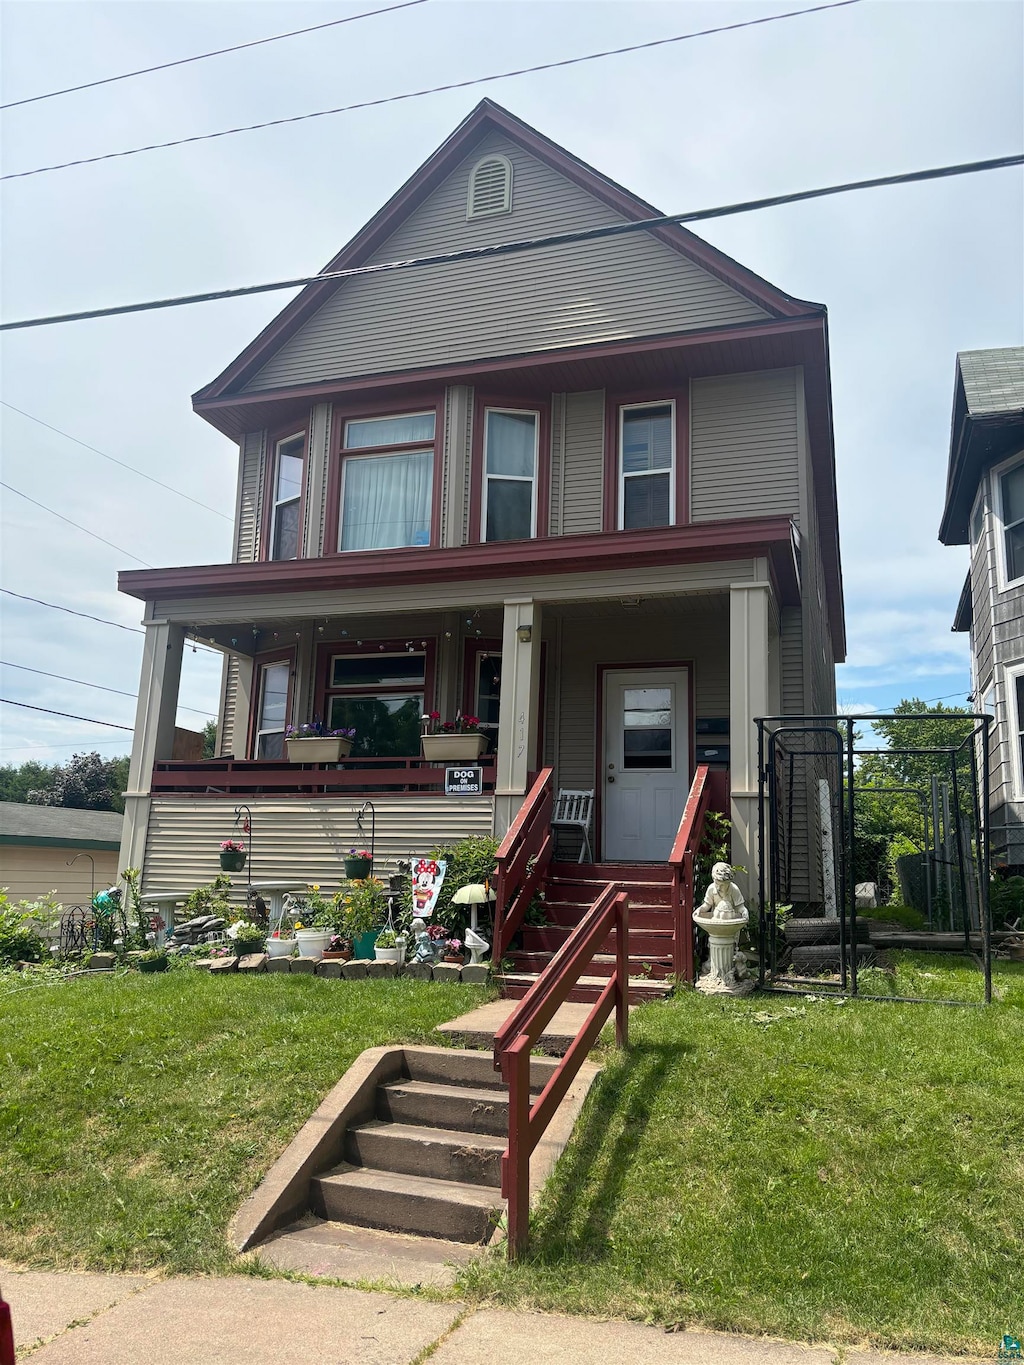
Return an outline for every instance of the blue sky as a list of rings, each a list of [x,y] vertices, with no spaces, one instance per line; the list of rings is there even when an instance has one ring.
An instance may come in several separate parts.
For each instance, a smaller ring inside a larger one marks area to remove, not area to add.
[[[479,87],[6,183],[3,205],[3,316],[8,319],[276,278],[319,269],[486,94],[665,211],[680,211],[846,180],[1017,152],[1022,138],[1022,9],[1015,3],[862,2],[847,8]],[[961,700],[969,687],[966,642],[949,628],[966,567],[966,551],[938,546],[956,351],[1024,341],[1022,176],[1009,171],[793,206],[706,225],[700,234],[791,294],[828,304],[849,659],[837,675],[841,705],[884,710],[907,694]],[[134,627],[140,604],[116,594],[117,569],[227,559],[235,480],[235,447],[192,414],[188,395],[217,374],[287,300],[277,296],[7,334],[2,347],[5,401],[190,495],[212,511],[167,492],[3,407],[3,480],[121,547],[105,547],[14,494],[2,494],[3,586]],[[432,0],[411,9],[6,112],[1,150],[7,171],[313,110],[783,11],[788,3],[454,3]],[[9,100],[374,8],[369,4],[35,3],[4,5],[4,99]],[[137,688],[141,636],[2,597],[2,659],[131,693]],[[125,752],[128,734],[0,706],[0,762],[65,760],[76,749]],[[131,726],[132,699],[4,667],[2,696]],[[188,653],[178,723],[195,727],[216,710],[218,658]]]

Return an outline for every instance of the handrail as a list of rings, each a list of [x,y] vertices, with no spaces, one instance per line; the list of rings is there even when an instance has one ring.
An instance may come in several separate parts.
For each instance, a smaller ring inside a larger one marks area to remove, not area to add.
[[[628,1042],[628,894],[617,885],[609,882],[521,1001],[494,1037],[494,1065],[509,1087],[509,1115],[508,1144],[502,1158],[502,1193],[508,1202],[508,1256],[514,1260],[524,1248],[528,1237],[530,1158],[613,1008],[616,1016],[616,1045],[625,1049]],[[563,1004],[613,927],[616,931],[616,967],[582,1027],[535,1102],[530,1101],[530,1054],[559,1007]]]
[[[496,853],[493,960],[499,963],[505,955],[514,933],[519,928],[534,893],[541,886],[552,857],[554,845],[550,827],[554,796],[552,767],[545,767],[539,774]]]
[[[697,767],[669,859],[672,876],[670,887],[673,918],[673,969],[677,980],[694,981],[694,927],[692,919],[695,900],[694,878],[696,861],[704,835],[705,821],[708,811],[716,804],[725,805],[725,772],[711,770],[709,765],[702,764]]]

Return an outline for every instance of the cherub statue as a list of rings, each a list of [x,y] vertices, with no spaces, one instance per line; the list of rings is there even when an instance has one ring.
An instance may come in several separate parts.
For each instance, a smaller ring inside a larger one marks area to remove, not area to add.
[[[712,870],[712,882],[707,888],[701,909],[714,920],[725,920],[742,918],[745,907],[743,894],[733,880],[733,869],[727,863],[716,863]]]
[[[435,948],[428,931],[424,919],[414,918],[411,926],[414,944],[411,960],[414,963],[425,963],[432,964],[435,960]]]

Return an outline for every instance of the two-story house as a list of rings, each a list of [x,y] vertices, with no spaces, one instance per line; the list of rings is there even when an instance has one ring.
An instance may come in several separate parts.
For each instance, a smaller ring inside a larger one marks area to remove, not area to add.
[[[254,875],[338,882],[338,856],[358,841],[353,814],[367,795],[375,805],[378,857],[394,858],[464,834],[506,831],[541,765],[553,765],[556,787],[596,790],[595,851],[605,861],[664,861],[671,847],[698,759],[728,766],[736,859],[753,870],[757,788],[755,715],[833,713],[834,663],[845,655],[825,307],[791,297],[681,227],[667,224],[622,235],[319,282],[304,289],[217,379],[194,395],[194,410],[240,446],[233,562],[121,574],[120,588],[144,601],[146,639],[121,862],[143,866],[146,887],[189,887],[209,875],[240,800],[253,810]],[[483,101],[326,268],[337,271],[648,219],[656,210],[490,101]],[[181,652],[189,638],[214,644],[226,657],[217,760],[201,764],[170,761]],[[420,715],[475,713],[491,738],[481,795],[444,795],[442,772],[420,759]],[[284,726],[317,717],[358,730],[352,757],[339,769],[287,765],[281,752]]]
[[[952,629],[970,633],[972,688],[976,708],[995,717],[990,736],[990,835],[993,857],[1024,873],[1024,346],[964,352],[957,355],[946,498],[938,539],[945,545],[970,545],[971,561]]]

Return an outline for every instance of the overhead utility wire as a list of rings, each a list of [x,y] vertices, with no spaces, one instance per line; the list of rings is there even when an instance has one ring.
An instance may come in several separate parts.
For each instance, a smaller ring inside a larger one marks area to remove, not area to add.
[[[1024,164],[1024,153],[1003,157],[857,181],[692,212],[664,215],[618,224],[431,255],[349,268],[274,282],[83,311],[0,323],[0,332],[112,316],[144,312],[304,287],[309,285],[339,281],[354,277],[497,257],[549,247],[609,238],[659,227],[720,218],[855,191],[959,176]]]
[[[863,0],[833,0],[829,3],[801,10],[771,15],[583,55],[444,84],[399,94],[356,102],[348,105],[185,137],[2,175],[0,180],[10,180],[204,141],[350,112],[555,69],[695,39],[858,4]]]
[[[0,588],[0,593],[39,605],[99,623],[105,624],[134,633],[145,634],[144,630],[85,613],[57,604],[50,603],[37,598],[18,593],[6,588]]]
[[[75,715],[5,698],[0,697],[0,703],[6,704],[49,714],[127,731],[133,732],[134,727],[127,726],[87,717]]]
[[[50,678],[105,691],[137,700],[138,694],[75,678],[17,664],[10,661],[0,660],[0,666],[12,668]],[[212,715],[211,712],[180,704],[178,709],[188,711],[208,717]]]
[[[184,499],[229,521],[234,519],[219,510],[194,498],[185,492],[163,482],[140,469],[116,458],[103,451],[28,413],[5,400],[0,399],[0,404],[45,428],[99,455],[117,465]]]
[[[0,481],[0,487],[21,497],[30,503],[63,521],[94,539],[131,559],[147,568],[153,568],[150,564],[97,534],[66,517],[62,514],[23,493],[5,482]]]
[[[301,29],[233,45],[225,48],[159,64],[152,66],[13,101],[0,105],[0,110],[12,108],[136,77],[275,42],[421,4],[427,0],[403,0],[403,2],[378,9],[353,15]]]

